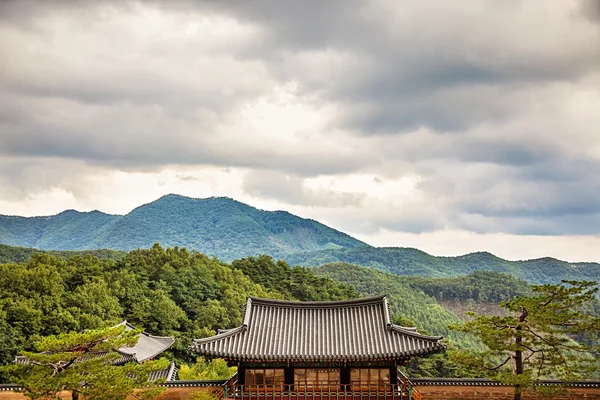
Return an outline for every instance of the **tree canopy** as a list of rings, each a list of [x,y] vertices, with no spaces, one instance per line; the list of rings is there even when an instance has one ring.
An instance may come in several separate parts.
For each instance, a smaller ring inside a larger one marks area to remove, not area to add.
[[[560,285],[541,285],[533,286],[534,295],[526,297],[518,297],[500,304],[509,314],[502,316],[494,316],[480,315],[470,312],[472,319],[462,324],[456,324],[452,328],[458,331],[474,335],[482,341],[486,349],[474,355],[466,352],[457,353],[457,358],[462,364],[486,373],[493,378],[515,386],[515,400],[520,399],[522,389],[533,385],[536,380],[549,377],[571,380],[587,378],[598,368],[597,353],[600,349],[598,345],[598,337],[600,330],[600,320],[592,308],[596,301],[595,295],[598,291],[598,284],[594,282],[563,281]]]
[[[337,300],[372,295],[387,295],[394,320],[403,325],[416,325],[421,332],[444,336],[449,348],[480,349],[484,345],[471,335],[449,330],[447,325],[461,322],[461,317],[449,309],[446,300],[455,299],[480,307],[493,301],[510,300],[514,295],[527,296],[531,294],[529,286],[506,275],[492,272],[477,272],[464,277],[442,278],[402,277],[359,266],[339,263],[314,269],[293,266],[269,256],[246,257],[229,264],[203,254],[181,248],[165,248],[155,245],[150,248],[134,250],[116,257],[109,252],[107,256],[75,253],[33,254],[26,261],[0,264],[0,365],[10,363],[21,349],[33,350],[33,343],[46,336],[111,326],[126,320],[152,334],[176,337],[176,343],[165,353],[181,370],[186,364],[195,369],[196,358],[187,351],[192,339],[214,335],[216,329],[232,328],[240,325],[248,296],[308,301]],[[410,364],[412,376],[466,376],[464,369],[441,354],[428,359],[415,360]],[[596,303],[594,311],[599,316],[600,310]],[[0,381],[7,382],[7,378],[0,375]],[[481,375],[480,370],[470,375]]]
[[[242,316],[248,296],[305,300],[332,300],[358,296],[353,288],[315,275],[310,269],[289,267],[285,262],[277,262],[270,257],[263,257],[243,259],[236,263],[242,270],[205,255],[178,248],[166,248],[156,245],[151,248],[131,251],[118,260],[98,258],[90,255],[61,257],[47,254],[35,254],[27,262],[0,264],[0,329],[0,354],[0,365],[10,363],[19,349],[32,349],[32,343],[43,336],[103,327],[117,324],[125,319],[134,325],[156,335],[176,337],[176,343],[168,352],[179,364],[196,362],[187,350],[192,339],[213,335],[216,329],[232,328],[241,324]],[[257,274],[252,280],[249,275],[262,270],[270,271],[273,281],[269,282]]]

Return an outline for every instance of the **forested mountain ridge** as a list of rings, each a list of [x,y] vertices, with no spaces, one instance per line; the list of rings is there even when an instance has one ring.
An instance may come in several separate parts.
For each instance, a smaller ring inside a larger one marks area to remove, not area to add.
[[[0,216],[0,243],[13,246],[31,247],[46,250],[89,250],[102,249],[129,250],[149,247],[158,242],[164,246],[177,246],[204,253],[228,262],[244,257],[265,254],[285,260],[291,265],[318,266],[329,263],[342,262],[370,267],[398,275],[416,275],[430,277],[454,277],[478,271],[494,271],[508,274],[532,283],[558,283],[563,279],[600,281],[600,263],[571,263],[547,257],[533,260],[508,261],[486,252],[480,252],[454,257],[437,257],[416,249],[396,247],[376,248],[313,220],[300,218],[284,211],[263,211],[228,198],[195,199],[176,195],[167,195],[151,203],[143,205],[122,216],[106,214],[98,211],[82,212],[70,210],[48,217],[30,217]],[[0,263],[4,253],[0,247]],[[22,250],[21,257],[28,251]]]
[[[537,259],[517,261],[509,261],[498,257],[488,252],[478,252],[455,257],[433,256],[417,249],[393,247],[380,248],[368,247],[363,247],[358,248],[315,251],[311,252],[300,252],[289,255],[286,259],[291,265],[314,266],[340,262],[354,264],[373,268],[398,275],[409,275],[444,278],[461,276],[478,271],[491,271],[508,274],[531,283],[559,283],[562,279],[575,280],[600,280],[600,263],[590,262],[571,263],[548,257]]]
[[[106,248],[120,250],[128,250],[149,247],[158,242],[165,246],[177,246],[189,248],[227,261],[252,255],[269,254],[279,258],[292,252],[338,248],[351,248],[367,244],[313,220],[300,218],[284,211],[263,211],[229,198],[217,197],[202,199],[195,199],[177,195],[167,195],[153,202],[141,206],[122,216],[105,214],[98,211],[84,212],[69,210],[54,216],[42,217],[30,217],[0,216],[0,243],[13,246],[30,247],[46,250],[86,250]]]

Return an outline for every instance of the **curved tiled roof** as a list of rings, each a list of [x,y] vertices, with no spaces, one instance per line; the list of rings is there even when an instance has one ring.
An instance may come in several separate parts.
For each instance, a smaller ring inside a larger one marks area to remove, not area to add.
[[[166,350],[172,346],[175,340],[174,337],[169,337],[155,336],[145,332],[141,333],[137,342],[133,347],[122,347],[117,350],[119,353],[125,356],[134,356],[136,360],[140,363],[153,358]],[[134,330],[134,326],[125,321],[118,325],[124,324],[127,331]]]
[[[178,369],[176,367],[174,362],[171,362],[167,368],[163,370],[159,370],[150,372],[149,379],[150,383],[159,379],[165,379],[165,382],[171,382],[177,380],[177,373]]]
[[[415,328],[407,328],[392,324],[386,296],[341,301],[313,302],[296,302],[264,299],[252,297],[248,299],[242,325],[234,329],[223,331],[215,336],[208,338],[194,340],[191,350],[196,353],[212,357],[218,357],[234,360],[259,361],[354,361],[397,360],[417,355],[423,355],[445,349],[440,337],[419,334]]]

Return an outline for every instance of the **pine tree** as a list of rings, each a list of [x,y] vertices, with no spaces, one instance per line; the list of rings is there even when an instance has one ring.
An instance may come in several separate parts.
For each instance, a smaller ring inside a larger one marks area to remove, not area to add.
[[[594,282],[563,281],[563,285],[537,285],[532,287],[534,295],[527,297],[517,297],[499,304],[508,312],[503,316],[490,316],[467,313],[473,318],[464,324],[450,326],[455,330],[475,335],[487,346],[487,350],[474,355],[464,352],[456,353],[456,357],[460,362],[497,380],[513,385],[515,389],[514,400],[520,400],[522,390],[532,387],[536,380],[551,377],[567,380],[576,380],[585,378],[598,368],[598,362],[593,353],[598,351],[598,336],[600,329],[600,319],[594,313],[592,307],[597,300],[598,284]]]

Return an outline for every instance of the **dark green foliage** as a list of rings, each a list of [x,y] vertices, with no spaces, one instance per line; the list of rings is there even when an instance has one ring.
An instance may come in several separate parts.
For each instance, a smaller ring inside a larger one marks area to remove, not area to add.
[[[356,239],[312,220],[300,218],[283,211],[269,212],[260,210],[228,198],[195,199],[174,195],[169,195],[137,208],[123,216],[108,215],[96,211],[89,213],[66,211],[55,216],[31,218],[0,216],[0,243],[16,246],[36,247],[42,249],[75,250],[106,248],[125,250],[149,247],[158,242],[165,246],[177,246],[190,248],[227,261],[252,255],[269,254],[278,257],[297,251],[316,250],[343,247],[349,248],[365,244]]]
[[[64,259],[68,259],[72,257],[89,255],[100,258],[117,260],[123,258],[127,253],[123,251],[104,249],[94,250],[72,251],[65,250],[61,251],[53,250],[41,250],[32,248],[16,247],[0,244],[0,264],[4,263],[19,262],[24,262],[30,259],[35,254],[44,253],[56,256]]]
[[[275,273],[277,266],[282,267],[281,274],[274,278],[287,280],[278,285],[276,281],[267,282],[264,275],[255,275],[256,282],[265,281],[266,288],[252,280],[242,271],[220,261],[202,254],[179,248],[164,248],[155,244],[151,249],[134,250],[118,260],[97,258],[89,255],[72,257],[65,259],[47,254],[35,254],[24,263],[0,264],[0,327],[8,327],[0,332],[0,362],[4,364],[11,361],[18,350],[29,347],[36,338],[66,332],[99,328],[126,320],[156,335],[175,336],[177,340],[169,354],[178,360],[190,362],[194,359],[187,351],[192,339],[214,334],[217,328],[230,328],[240,325],[247,296],[299,299],[333,299],[355,297],[356,293],[353,288],[335,283],[329,279],[316,276],[311,269],[291,268],[283,262],[276,262],[269,257],[249,258],[236,263],[250,273],[268,268]]]
[[[474,335],[481,339],[487,348],[475,355],[466,352],[458,353],[456,359],[462,363],[505,383],[515,385],[515,400],[520,399],[522,388],[531,387],[536,380],[549,377],[570,380],[589,378],[600,366],[597,357],[600,346],[599,336],[600,328],[600,319],[595,315],[592,306],[597,300],[595,296],[598,291],[598,284],[594,282],[563,281],[561,285],[543,285],[533,286],[533,295],[526,297],[517,297],[499,304],[508,311],[505,316],[489,316],[470,313],[472,319],[462,324],[453,325],[452,329]],[[574,341],[575,336],[586,340]]]
[[[354,287],[335,283],[332,279],[316,276],[312,270],[297,266],[292,268],[283,260],[274,261],[271,256],[260,256],[258,257],[250,257],[233,261],[232,267],[240,270],[254,281],[269,289],[275,290],[283,294],[286,299],[295,299],[303,301],[319,301],[357,298],[358,294]]]
[[[350,263],[370,267],[398,275],[413,275],[442,278],[466,275],[476,271],[490,271],[508,274],[531,283],[558,283],[561,279],[584,280],[600,280],[600,263],[570,263],[550,258],[521,261],[508,261],[485,252],[474,253],[456,257],[435,257],[417,249],[405,248],[376,248],[367,246],[348,249],[325,250],[310,252],[302,252],[291,254],[286,258],[291,265],[318,266],[326,263],[341,262]]]

